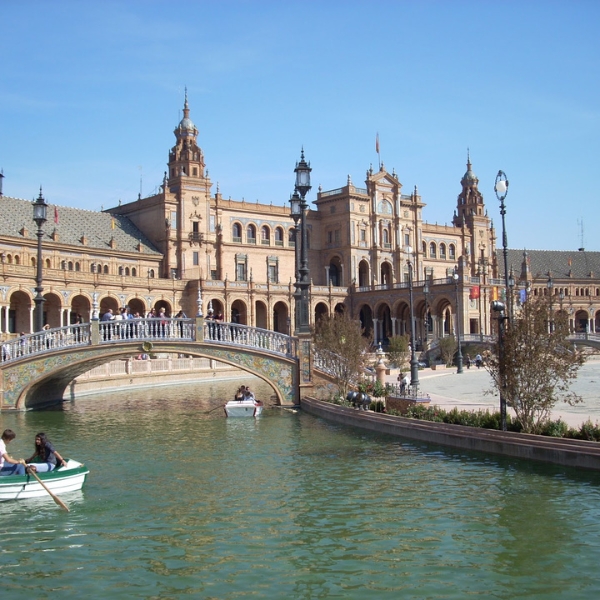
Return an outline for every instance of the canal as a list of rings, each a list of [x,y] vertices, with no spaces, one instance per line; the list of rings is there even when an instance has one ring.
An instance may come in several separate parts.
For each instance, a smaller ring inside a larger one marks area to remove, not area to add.
[[[8,450],[17,457],[30,455],[35,433],[45,430],[62,454],[84,461],[92,470],[83,492],[62,496],[72,510],[64,513],[48,498],[0,504],[0,573],[3,599],[37,598],[209,599],[262,598],[459,599],[470,598],[588,598],[600,595],[600,475],[429,446],[335,425],[296,411],[270,409],[259,419],[226,420],[221,410],[210,411],[231,395],[234,382],[152,389],[132,395],[89,396],[52,411],[0,415],[0,428],[14,428],[18,436]],[[270,393],[256,385],[260,397]]]

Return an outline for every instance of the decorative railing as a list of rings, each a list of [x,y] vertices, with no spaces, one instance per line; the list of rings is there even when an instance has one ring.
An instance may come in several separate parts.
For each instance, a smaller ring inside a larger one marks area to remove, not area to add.
[[[94,322],[51,329],[36,333],[23,335],[13,340],[5,342],[0,346],[0,362],[4,364],[28,357],[54,352],[68,348],[87,346],[94,344],[107,345],[136,341],[145,342],[189,342],[202,341],[196,338],[196,319],[177,319],[143,318]],[[297,340],[285,334],[244,325],[206,320],[204,324],[204,342],[252,348],[289,357],[297,357]],[[92,331],[96,326],[97,330],[94,338]],[[158,344],[155,349],[161,349]]]
[[[210,342],[219,344],[250,347],[287,356],[297,356],[297,340],[285,334],[272,331],[239,324],[218,322],[219,321],[207,320],[204,323],[204,340]]]
[[[18,338],[3,343],[0,350],[0,360],[4,363],[14,361],[29,356],[52,352],[65,348],[81,346],[86,346],[90,344],[90,324],[85,324],[71,325],[64,327],[45,330],[37,333],[23,335]]]
[[[131,319],[104,321],[99,321],[99,328],[100,344],[134,340],[147,341],[159,340],[161,341],[172,340],[195,341],[195,321],[191,319],[177,319],[143,318],[141,319]]]

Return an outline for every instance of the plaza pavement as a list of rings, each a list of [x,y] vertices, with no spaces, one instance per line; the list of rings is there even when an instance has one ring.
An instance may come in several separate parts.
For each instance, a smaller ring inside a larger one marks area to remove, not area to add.
[[[443,409],[475,410],[482,409],[499,410],[499,398],[495,393],[489,394],[484,393],[492,388],[491,378],[484,368],[478,369],[473,366],[468,370],[465,365],[462,375],[456,374],[456,367],[438,370],[424,369],[419,371],[419,388],[422,393],[431,397],[431,406],[436,405]],[[582,397],[583,402],[574,406],[559,402],[552,413],[554,419],[561,417],[569,426],[577,428],[588,419],[595,423],[600,420],[600,356],[592,356],[579,371],[577,379],[570,389]],[[385,380],[390,383],[397,383],[398,370],[393,368]]]

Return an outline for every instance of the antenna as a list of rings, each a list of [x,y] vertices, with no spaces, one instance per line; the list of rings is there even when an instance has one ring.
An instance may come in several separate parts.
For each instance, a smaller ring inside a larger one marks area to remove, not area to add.
[[[138,168],[140,171],[140,187],[139,196],[141,199],[142,195],[142,188],[143,172],[143,168],[142,166],[138,166]]]
[[[580,246],[578,250],[582,252],[585,250],[584,237],[584,223],[583,218],[578,218],[577,223],[579,229],[580,245]]]

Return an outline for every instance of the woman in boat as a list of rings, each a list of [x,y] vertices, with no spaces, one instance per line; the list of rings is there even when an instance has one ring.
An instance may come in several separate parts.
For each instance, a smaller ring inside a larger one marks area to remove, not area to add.
[[[10,442],[16,438],[16,434],[10,429],[5,429],[0,438],[0,476],[19,475],[25,475],[25,462],[23,459],[17,460],[9,456],[7,452],[6,447]]]
[[[235,395],[234,398],[235,401],[243,401],[244,399],[246,388],[243,384],[238,390]]]
[[[38,433],[35,437],[35,453],[26,461],[29,468],[33,468],[37,472],[46,472],[54,470],[58,465],[62,466],[66,466],[66,462],[58,452],[57,452],[45,433]]]

